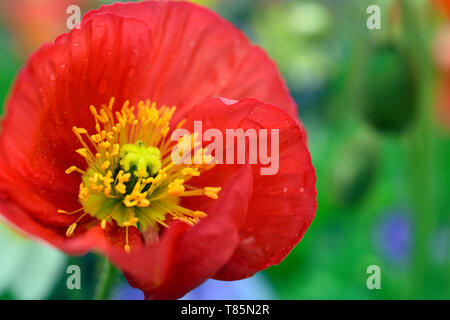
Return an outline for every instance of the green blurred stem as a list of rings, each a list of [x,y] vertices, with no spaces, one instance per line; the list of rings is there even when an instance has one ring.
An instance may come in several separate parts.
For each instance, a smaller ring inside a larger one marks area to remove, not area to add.
[[[109,261],[107,257],[101,257],[99,261],[101,267],[99,280],[95,291],[94,300],[105,300],[109,299],[111,295],[111,291],[115,283],[116,278],[117,274],[117,271],[113,265]]]
[[[411,193],[416,213],[416,231],[414,265],[414,274],[415,282],[413,298],[423,298],[424,291],[426,286],[425,279],[427,272],[427,262],[429,259],[428,249],[430,237],[436,222],[437,211],[435,197],[433,161],[433,140],[431,123],[428,110],[432,108],[431,104],[433,88],[432,84],[433,80],[426,75],[422,74],[421,93],[419,116],[417,126],[411,135],[410,144],[410,158],[412,162],[412,167],[410,173]]]
[[[410,166],[409,171],[410,193],[416,214],[415,228],[416,232],[415,243],[413,278],[414,283],[410,298],[419,299],[424,297],[426,288],[426,276],[428,268],[427,262],[429,258],[428,250],[429,240],[437,219],[436,192],[435,188],[436,174],[433,168],[434,160],[434,151],[433,116],[435,84],[435,74],[430,53],[430,38],[427,27],[421,18],[423,7],[421,2],[412,2],[403,0],[405,30],[408,36],[406,45],[413,54],[415,65],[418,69],[418,86],[419,84],[417,121],[409,137],[409,152]]]

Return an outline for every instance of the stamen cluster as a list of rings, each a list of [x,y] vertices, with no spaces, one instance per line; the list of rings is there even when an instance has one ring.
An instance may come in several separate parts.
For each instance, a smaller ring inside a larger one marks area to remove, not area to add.
[[[152,238],[144,240],[155,241],[161,226],[168,227],[171,220],[180,220],[192,225],[198,222],[200,218],[207,217],[204,212],[192,210],[179,205],[180,197],[204,195],[217,200],[221,187],[197,188],[186,183],[192,178],[199,176],[203,171],[211,169],[214,165],[214,159],[210,156],[204,157],[200,164],[193,162],[194,157],[205,152],[195,142],[195,134],[183,136],[176,142],[172,142],[168,137],[170,122],[176,108],[163,106],[157,109],[156,104],[149,101],[137,103],[137,107],[129,106],[129,102],[125,102],[120,111],[113,113],[114,97],[107,106],[103,104],[99,111],[92,105],[90,110],[95,120],[96,133],[90,135],[86,129],[73,127],[73,131],[82,145],[76,152],[86,160],[88,169],[83,170],[74,166],[67,169],[66,173],[78,172],[83,176],[79,189],[79,200],[83,207],[73,212],[58,211],[69,214],[84,212],[67,230],[66,235],[70,237],[85,214],[100,220],[100,225],[104,230],[107,224],[113,220],[120,226],[126,228],[126,238],[125,251],[130,252],[128,240],[128,228],[134,226],[144,235],[152,234]],[[177,165],[170,159],[173,147],[181,154],[190,154],[191,149],[198,148],[191,160]],[[181,128],[183,120],[176,126]]]

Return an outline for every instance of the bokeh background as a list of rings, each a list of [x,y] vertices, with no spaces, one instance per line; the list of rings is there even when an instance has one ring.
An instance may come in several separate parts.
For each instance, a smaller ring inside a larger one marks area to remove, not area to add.
[[[315,220],[302,241],[282,263],[243,281],[229,282],[209,281],[184,297],[190,299],[450,299],[450,0],[199,0],[195,2],[209,7],[240,28],[257,44],[265,48],[277,63],[299,107],[300,115],[309,133],[309,144],[317,174],[318,208]],[[93,253],[82,257],[69,257],[47,246],[28,239],[0,222],[0,299],[91,299],[101,272],[98,266],[99,256]],[[29,54],[43,43],[51,41],[60,33],[66,32],[67,5],[78,4],[83,12],[112,1],[82,0],[0,0],[0,113],[14,77]],[[128,299],[141,299],[143,295],[129,286],[119,272],[111,298]],[[66,286],[66,267],[72,264],[80,265],[82,273],[82,290],[68,290]],[[381,7],[382,30],[370,30],[366,27],[367,9],[372,3]],[[377,264],[381,270],[381,290],[368,290],[366,268]]]

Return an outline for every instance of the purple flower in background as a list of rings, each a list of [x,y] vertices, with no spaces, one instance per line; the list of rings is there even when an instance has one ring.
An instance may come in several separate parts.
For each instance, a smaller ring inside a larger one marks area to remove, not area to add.
[[[200,286],[190,292],[181,299],[185,300],[205,300],[209,299],[214,300],[265,300],[276,299],[276,296],[266,278],[263,275],[257,274],[250,278],[242,280],[229,282],[229,281],[208,280]],[[143,293],[139,290],[133,288],[126,283],[124,283],[118,290],[114,298],[118,300],[140,300],[144,299]]]
[[[124,282],[124,283],[120,285],[116,292],[116,293],[113,298],[115,300],[143,300],[144,298],[144,294],[141,290],[131,287],[128,283]]]
[[[394,210],[388,215],[382,218],[375,230],[375,241],[382,255],[388,260],[394,263],[400,263],[409,261],[412,241],[412,224],[408,211],[400,210]]]
[[[273,291],[272,288],[264,276],[257,273],[255,276],[243,280],[228,282],[230,281],[220,281],[211,279],[207,281],[200,286],[183,297],[183,300],[263,300],[277,299]]]

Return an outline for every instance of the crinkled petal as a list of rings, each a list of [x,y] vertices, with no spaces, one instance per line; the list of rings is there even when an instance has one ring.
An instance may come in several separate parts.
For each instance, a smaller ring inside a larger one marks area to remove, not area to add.
[[[230,176],[226,177],[227,183],[223,185],[221,181],[216,181],[224,187],[220,198],[206,211],[208,216],[192,227],[182,222],[173,223],[170,227],[164,231],[160,242],[143,247],[128,255],[122,250],[112,249],[105,251],[117,267],[121,268],[131,285],[144,291],[146,298],[150,299],[174,299],[179,298],[215,274],[232,256],[239,242],[239,221],[243,221],[245,218],[252,189],[251,171],[249,166],[242,166]]]
[[[292,115],[297,115],[296,106],[283,81],[274,62],[269,59],[265,52],[258,47],[251,44],[245,35],[231,24],[212,11],[191,3],[175,1],[146,1],[135,3],[115,3],[87,13],[83,19],[89,19],[98,13],[109,12],[120,15],[131,16],[144,21],[152,31],[154,46],[150,59],[152,66],[148,77],[147,96],[160,104],[175,105],[181,109],[188,109],[203,99],[213,97],[225,97],[233,99],[240,99],[246,97],[253,97],[279,106]]]
[[[253,179],[253,192],[246,219],[239,231],[240,243],[230,261],[214,276],[218,279],[231,280],[244,278],[281,261],[301,239],[314,218],[316,207],[316,178],[309,151],[303,140],[302,131],[295,119],[278,107],[264,103],[254,99],[244,99],[236,102],[222,99],[210,99],[203,102],[193,109],[188,119],[189,124],[196,120],[202,120],[203,132],[210,128],[218,128],[226,138],[226,129],[241,129],[245,131],[249,129],[266,129],[269,137],[272,129],[277,129],[279,133],[279,157],[272,158],[273,169],[270,175],[261,175],[261,169],[270,165],[261,165],[261,159],[258,155],[258,164],[252,165]],[[218,170],[224,170],[234,164],[224,164],[219,166],[204,175],[203,179],[209,179],[213,180]],[[268,139],[268,149],[270,150],[272,140]],[[210,142],[203,142],[204,146]]]
[[[71,210],[79,209],[80,205],[77,200],[78,187],[81,181],[78,174],[66,175],[64,170],[73,164],[82,168],[86,166],[84,160],[73,151],[81,147],[72,131],[72,126],[84,127],[92,131],[95,123],[89,109],[91,104],[107,103],[112,96],[116,97],[118,104],[130,97],[138,96],[149,67],[149,57],[151,49],[151,32],[146,24],[134,18],[117,16],[112,14],[101,14],[83,22],[81,27],[61,36],[52,44],[45,45],[28,59],[27,64],[19,74],[8,101],[6,116],[2,123],[0,139],[0,197],[7,198],[11,205],[4,207],[1,213],[20,227],[11,206],[21,207],[16,210],[30,216],[29,224],[35,223],[36,230],[41,230],[41,226],[58,228],[52,230],[58,237],[65,232],[60,226],[75,218],[56,213],[58,209]]]

